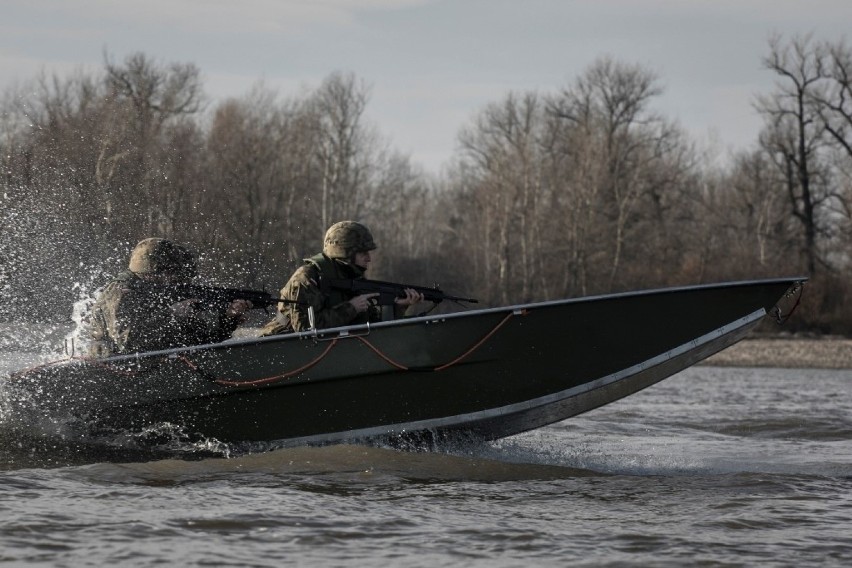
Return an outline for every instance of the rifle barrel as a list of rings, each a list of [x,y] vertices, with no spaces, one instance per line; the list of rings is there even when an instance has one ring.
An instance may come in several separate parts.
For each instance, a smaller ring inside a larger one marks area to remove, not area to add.
[[[404,290],[408,288],[412,289],[424,295],[426,300],[438,303],[444,300],[473,303],[478,303],[478,300],[471,298],[465,298],[445,294],[440,288],[389,282],[365,279],[329,279],[326,284],[330,287],[349,291],[357,293],[369,293],[392,294],[396,296],[404,295]]]

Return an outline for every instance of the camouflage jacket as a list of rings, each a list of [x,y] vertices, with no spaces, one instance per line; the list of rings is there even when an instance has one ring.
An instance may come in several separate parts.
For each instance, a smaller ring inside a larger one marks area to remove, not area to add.
[[[92,341],[89,350],[90,356],[101,357],[218,342],[228,338],[240,322],[225,313],[226,308],[194,307],[184,310],[176,310],[174,304],[185,298],[177,298],[161,285],[152,285],[127,270],[104,287],[93,307],[90,318]]]
[[[308,310],[308,305],[314,308],[315,324],[317,329],[354,325],[382,320],[381,309],[377,306],[372,307],[363,313],[358,313],[349,301],[356,295],[352,293],[334,289],[323,289],[322,278],[337,279],[352,279],[363,278],[364,271],[357,267],[319,254],[306,260],[294,273],[280,292],[280,297],[298,302],[297,304],[278,304],[278,315],[264,327],[260,335],[264,336],[310,329]],[[395,307],[394,316],[399,318],[406,310]]]

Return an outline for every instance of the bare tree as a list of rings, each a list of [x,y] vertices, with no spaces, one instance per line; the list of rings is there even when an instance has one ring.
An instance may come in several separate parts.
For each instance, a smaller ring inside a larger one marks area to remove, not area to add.
[[[363,116],[369,97],[369,89],[363,82],[359,82],[354,75],[336,72],[330,75],[312,96],[312,102],[318,123],[319,143],[316,150],[322,170],[321,185],[321,222],[326,227],[340,219],[361,217],[365,196],[365,189],[369,181],[371,153],[374,149],[374,134],[363,121]]]
[[[170,122],[199,112],[204,101],[199,69],[192,64],[173,63],[166,65],[156,63],[142,53],[135,53],[128,56],[122,64],[115,63],[105,54],[106,85],[109,90],[109,101],[114,105],[111,138],[122,135],[114,144],[106,137],[101,152],[103,165],[113,173],[119,168],[121,178],[112,178],[124,192],[132,191],[135,195],[133,201],[138,211],[146,216],[142,225],[149,234],[167,230],[170,224],[159,204],[177,197],[164,190],[164,164],[169,158],[170,150],[165,143],[166,128]],[[126,196],[121,196],[120,200],[126,203]]]
[[[714,266],[712,271],[715,277],[738,278],[773,274],[798,248],[798,239],[794,237],[793,223],[784,194],[777,191],[780,175],[774,164],[761,149],[743,152],[735,156],[730,170],[715,174],[705,173],[703,177],[706,189],[700,198],[705,221],[696,227],[699,235],[703,234],[703,247],[700,240],[696,242],[696,247],[702,247],[706,253],[705,260]]]
[[[489,105],[480,115],[473,126],[460,134],[461,145],[478,178],[475,182],[474,194],[478,203],[479,228],[482,234],[480,241],[487,245],[482,251],[486,256],[486,270],[493,263],[496,269],[496,287],[501,301],[507,303],[511,295],[519,295],[523,301],[532,297],[530,286],[536,279],[533,272],[538,251],[534,251],[537,239],[538,218],[541,214],[541,184],[538,134],[541,127],[542,106],[538,96],[532,92],[522,95],[509,94],[502,103]]]
[[[793,216],[799,220],[804,236],[803,250],[807,271],[812,274],[816,272],[819,261],[817,238],[824,229],[820,226],[819,211],[829,197],[825,181],[825,166],[822,155],[827,145],[826,130],[814,98],[826,73],[824,48],[813,44],[810,36],[796,38],[787,44],[783,44],[780,37],[776,36],[770,40],[770,53],[763,61],[764,66],[782,78],[774,93],[757,98],[756,108],[765,117],[766,125],[759,142],[769,154],[781,173]]]
[[[377,238],[379,246],[372,270],[380,279],[395,279],[413,283],[422,282],[428,284],[435,282],[437,266],[433,263],[436,243],[435,239],[437,215],[435,209],[436,196],[433,188],[429,186],[423,173],[413,166],[408,156],[393,152],[377,164],[377,179],[371,190],[366,220]]]
[[[824,126],[838,150],[834,158],[836,186],[833,193],[836,213],[842,221],[838,230],[839,241],[838,246],[840,252],[838,262],[852,268],[852,255],[849,251],[852,247],[852,49],[843,40],[835,43],[825,43],[824,48],[826,55],[826,81],[822,89],[816,92],[815,97]]]
[[[680,143],[680,131],[649,108],[650,101],[662,92],[655,74],[641,66],[625,64],[604,56],[592,64],[574,83],[551,102],[550,109],[554,116],[573,125],[572,143],[584,145],[583,153],[594,152],[583,158],[587,179],[582,183],[592,185],[596,189],[583,189],[584,193],[595,196],[595,206],[607,221],[611,246],[608,256],[609,271],[606,288],[613,289],[624,261],[625,247],[630,239],[631,227],[635,227],[640,204],[654,197],[659,198],[668,188],[659,185],[670,176],[661,174],[685,167],[668,159],[677,154]],[[568,149],[578,155],[581,151]]]
[[[822,43],[815,49],[812,57],[821,61],[814,61],[821,78],[825,79],[819,88],[809,93],[816,104],[824,128],[848,157],[852,159],[852,49],[843,41],[836,43]],[[805,44],[801,49],[808,49]]]

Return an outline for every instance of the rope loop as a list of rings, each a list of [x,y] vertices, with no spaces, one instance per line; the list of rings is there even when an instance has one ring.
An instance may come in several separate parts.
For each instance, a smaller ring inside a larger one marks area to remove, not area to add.
[[[776,304],[773,309],[774,316],[777,324],[782,325],[788,321],[800,304],[803,295],[804,287],[803,282],[796,282],[785,295],[785,298],[789,298],[796,294],[797,296],[794,304],[786,315],[782,315],[781,308]]]
[[[352,335],[333,339],[325,350],[312,361],[296,369],[281,374],[254,380],[241,381],[232,379],[207,377],[217,384],[237,387],[248,386],[258,386],[278,382],[298,374],[316,365],[327,356],[340,339],[357,339],[390,365],[401,371],[411,371],[411,368],[390,358],[363,335]],[[454,359],[446,363],[434,367],[422,369],[418,368],[414,370],[438,372],[449,368],[459,363],[468,357],[478,349],[513,317],[517,315],[527,315],[527,309],[511,311],[486,334],[465,351]],[[197,372],[206,375],[197,365],[186,357],[180,358],[188,367]]]

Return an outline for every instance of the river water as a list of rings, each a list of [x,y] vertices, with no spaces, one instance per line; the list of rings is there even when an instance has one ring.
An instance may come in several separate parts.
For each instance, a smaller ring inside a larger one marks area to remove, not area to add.
[[[2,433],[5,418],[0,410],[0,563],[18,566],[190,565],[243,566],[561,566],[852,566],[852,371],[694,367],[628,398],[567,421],[498,442],[421,453],[345,445],[317,448],[282,449],[237,457],[221,447],[189,448],[180,455],[89,455],[61,445],[35,448],[26,440]],[[0,337],[0,376],[49,358],[45,338],[7,330]]]

